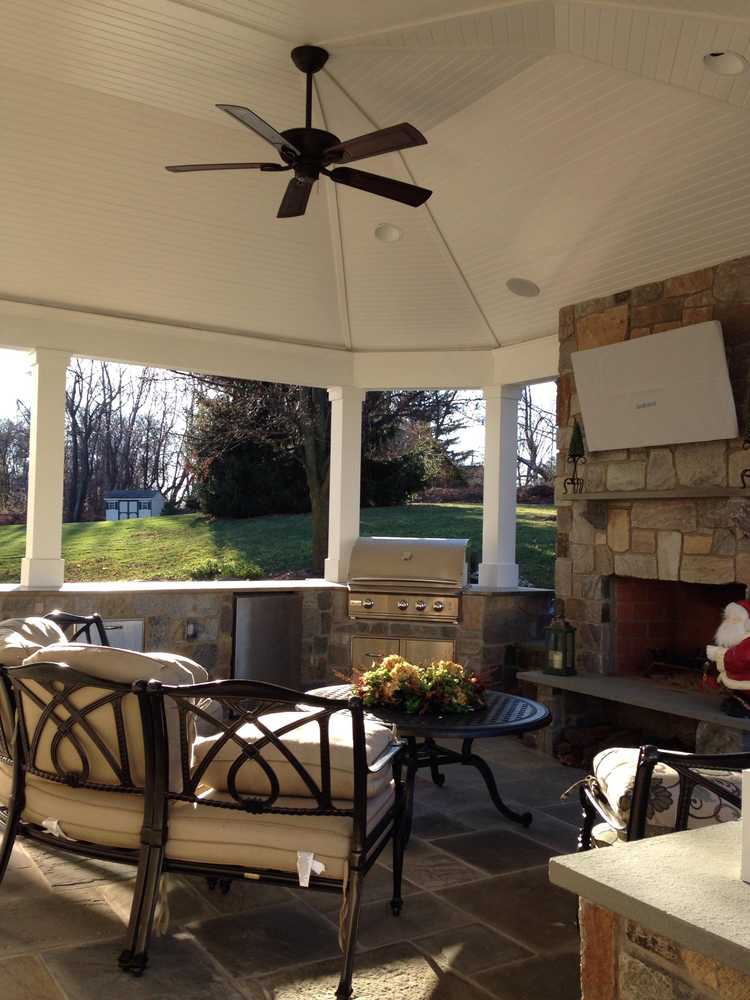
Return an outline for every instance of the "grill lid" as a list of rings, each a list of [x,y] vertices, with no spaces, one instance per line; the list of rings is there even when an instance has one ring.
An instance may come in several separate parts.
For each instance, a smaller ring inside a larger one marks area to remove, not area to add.
[[[456,589],[463,587],[467,582],[467,571],[468,539],[372,537],[358,538],[353,548],[350,563],[350,586],[360,586],[375,583],[392,583],[396,586],[417,583]]]

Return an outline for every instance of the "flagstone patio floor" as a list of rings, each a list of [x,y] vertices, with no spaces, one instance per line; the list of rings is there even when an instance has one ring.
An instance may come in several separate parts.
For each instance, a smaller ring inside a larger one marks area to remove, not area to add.
[[[513,737],[481,743],[476,749],[490,762],[503,795],[513,805],[532,809],[535,821],[527,831],[505,821],[490,803],[480,777],[472,768],[448,768],[443,789],[419,776],[414,834],[405,859],[405,901],[401,917],[393,918],[388,905],[391,885],[387,854],[368,876],[359,934],[360,951],[354,978],[355,997],[366,1000],[572,1000],[579,998],[576,899],[548,883],[546,867],[550,856],[574,850],[579,807],[575,801],[560,803],[560,793],[582,775],[524,746]],[[203,879],[176,879],[170,895],[171,922],[167,935],[154,941],[149,968],[140,980],[117,970],[116,958],[122,944],[129,905],[132,869],[53,854],[21,841],[0,891],[0,994],[4,1000],[288,1000],[332,1000],[339,972],[337,925],[339,897],[333,895],[237,882],[227,895],[209,889]]]

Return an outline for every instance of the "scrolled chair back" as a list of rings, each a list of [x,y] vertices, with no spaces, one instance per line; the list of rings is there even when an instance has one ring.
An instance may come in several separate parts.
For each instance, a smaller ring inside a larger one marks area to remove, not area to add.
[[[18,741],[16,745],[20,752],[20,764],[26,775],[78,788],[143,793],[146,773],[142,713],[138,695],[133,692],[132,685],[90,676],[59,662],[37,662],[9,670],[18,714]]]
[[[375,793],[368,782],[368,755],[375,755],[393,741],[392,733],[385,727],[370,727],[367,733],[361,699],[329,700],[263,682],[227,680],[181,688],[152,682],[147,687],[156,715],[156,726],[165,734],[165,706],[173,702],[179,714],[179,747],[181,776],[180,790],[169,792],[169,798],[208,806],[241,810],[252,813],[279,813],[303,815],[350,816],[364,836],[368,795]],[[195,739],[198,722],[209,736]],[[206,706],[206,698],[211,700],[211,711]],[[391,775],[383,775],[387,786]]]

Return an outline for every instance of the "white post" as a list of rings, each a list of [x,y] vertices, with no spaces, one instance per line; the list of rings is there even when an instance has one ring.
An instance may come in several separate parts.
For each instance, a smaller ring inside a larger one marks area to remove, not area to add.
[[[31,354],[33,386],[32,391],[28,484],[26,554],[21,567],[21,583],[23,587],[54,588],[61,586],[64,581],[64,562],[62,558],[62,528],[63,510],[66,372],[71,357],[66,353],[40,347]]]
[[[331,405],[331,439],[329,484],[329,530],[328,557],[325,561],[325,579],[334,582],[345,582],[348,576],[349,560],[354,542],[359,537],[360,521],[360,488],[362,433],[362,406],[364,399],[364,390],[350,386],[340,386],[328,388]]]
[[[483,507],[483,538],[482,561],[479,567],[479,586],[495,588],[517,587],[519,578],[518,565],[516,561],[516,498],[518,405],[522,389],[517,386],[493,386],[483,389],[486,402]]]

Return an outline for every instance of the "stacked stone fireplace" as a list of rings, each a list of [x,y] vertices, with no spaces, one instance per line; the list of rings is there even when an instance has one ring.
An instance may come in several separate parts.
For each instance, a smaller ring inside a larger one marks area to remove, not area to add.
[[[750,256],[565,308],[560,313],[560,373],[558,399],[559,448],[557,487],[558,526],[555,592],[564,604],[565,617],[577,628],[577,670],[583,674],[636,674],[644,671],[654,650],[668,650],[689,659],[709,641],[726,602],[744,597],[750,580],[750,506],[741,482],[741,471],[750,465],[750,453],[741,439],[592,453],[582,467],[584,492],[577,498],[563,493],[563,480],[571,471],[566,459],[575,418],[586,432],[579,406],[570,354],[713,319],[722,322],[733,390],[741,428],[744,424],[750,372]]]

